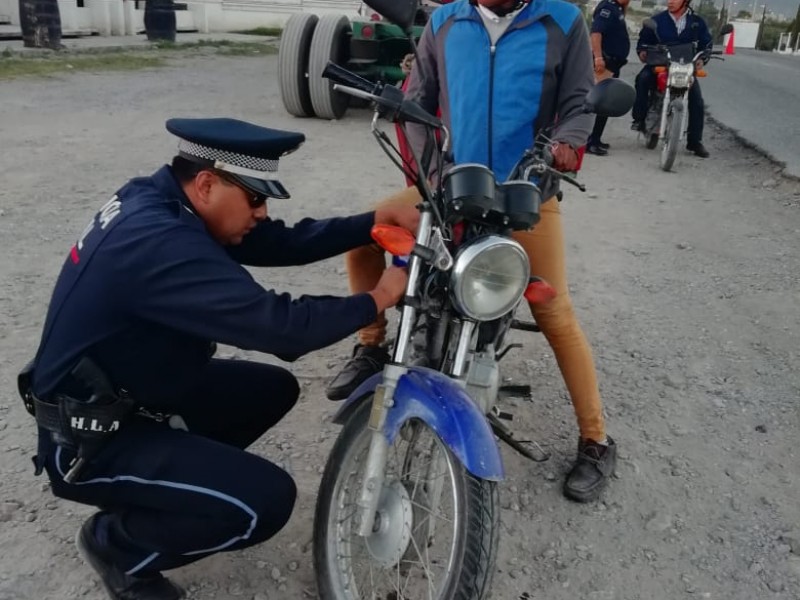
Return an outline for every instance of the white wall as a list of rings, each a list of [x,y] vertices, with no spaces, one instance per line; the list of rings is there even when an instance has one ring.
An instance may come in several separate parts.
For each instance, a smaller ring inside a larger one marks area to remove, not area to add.
[[[732,24],[734,28],[734,47],[739,48],[755,48],[759,31],[760,23],[747,21],[733,21]],[[724,44],[727,45],[728,37],[725,35]]]
[[[318,14],[332,13],[343,14],[354,17],[361,4],[360,0],[176,0],[186,2],[188,10],[176,12],[178,31],[196,29],[203,33],[243,30],[258,27],[281,27],[291,15],[298,12],[308,12]],[[134,7],[134,0],[84,0],[84,7],[78,7],[78,0],[59,0],[63,32],[94,31],[102,35],[131,35],[143,30],[144,1],[140,1],[138,11]],[[19,25],[18,0],[0,0],[0,15],[8,15],[13,25]]]

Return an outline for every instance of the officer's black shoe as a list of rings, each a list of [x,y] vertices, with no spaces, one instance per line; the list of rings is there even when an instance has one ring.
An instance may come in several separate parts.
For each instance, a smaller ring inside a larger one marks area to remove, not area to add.
[[[605,143],[601,141],[598,141],[596,145],[603,149],[608,150],[610,149],[610,144]]]
[[[115,600],[178,600],[184,597],[184,591],[159,573],[142,577],[129,576],[122,570],[111,563],[95,537],[95,529],[98,517],[104,513],[97,513],[87,520],[78,532],[76,539],[76,545],[81,555],[98,573],[111,598]]]
[[[607,446],[588,440],[579,440],[577,460],[567,476],[563,488],[563,492],[566,497],[578,502],[589,502],[596,499],[607,483],[608,479],[614,472],[616,461],[617,447],[613,439],[607,437]]]
[[[599,144],[595,143],[591,143],[587,145],[586,150],[587,153],[600,156],[605,156],[608,154],[608,150],[604,148]]]
[[[687,144],[687,150],[693,153],[697,156],[703,158],[707,158],[711,155],[710,154],[701,142]]]
[[[639,132],[644,133],[646,132],[645,123],[642,121],[633,120],[631,124],[631,130]]]
[[[344,366],[327,387],[326,394],[330,400],[344,400],[364,381],[372,375],[381,371],[385,364],[389,362],[390,357],[386,348],[379,346],[366,346],[358,344],[354,349],[353,356]]]

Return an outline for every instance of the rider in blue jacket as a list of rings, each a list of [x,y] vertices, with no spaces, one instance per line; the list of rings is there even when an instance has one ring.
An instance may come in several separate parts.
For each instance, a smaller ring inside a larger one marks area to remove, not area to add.
[[[696,51],[711,50],[713,40],[705,21],[690,8],[691,0],[668,0],[666,11],[656,14],[653,18],[657,25],[656,31],[642,27],[636,49],[643,63],[647,58],[647,46],[659,43],[669,45],[688,43],[696,43]],[[689,118],[687,136],[687,149],[702,158],[707,158],[709,154],[702,142],[704,122],[704,103],[699,83],[696,78],[689,91],[688,102]],[[650,92],[655,88],[656,78],[651,66],[645,65],[636,78],[637,97],[633,109],[633,130],[644,131],[644,122],[647,114]]]
[[[505,181],[524,152],[532,147],[538,133],[548,131],[556,170],[575,171],[578,160],[577,148],[583,146],[591,130],[592,116],[583,112],[585,97],[594,84],[588,31],[579,8],[562,0],[460,0],[435,9],[422,35],[406,93],[433,115],[438,109],[451,134],[452,156],[447,157],[452,164],[477,163],[492,168],[498,181]],[[615,469],[617,445],[607,432],[591,349],[573,310],[566,277],[565,246],[557,190],[547,184],[542,191],[541,221],[531,230],[514,234],[529,256],[532,275],[542,277],[555,287],[558,297],[548,304],[530,304],[533,316],[553,349],[575,409],[579,432],[576,459],[564,482],[563,493],[571,499],[584,502],[596,500]],[[359,341],[350,360],[328,385],[327,394],[332,400],[343,400],[371,375],[379,371],[390,358],[385,347],[386,318],[382,315],[359,333]],[[352,292],[369,290],[382,275],[386,263],[380,248],[366,246],[349,252],[346,259]],[[416,205],[420,195],[414,187],[401,191],[379,206]],[[416,142],[409,127],[412,146]]]

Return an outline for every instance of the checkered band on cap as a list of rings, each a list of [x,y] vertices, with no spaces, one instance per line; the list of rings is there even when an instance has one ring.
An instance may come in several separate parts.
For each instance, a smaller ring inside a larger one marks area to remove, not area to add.
[[[265,180],[273,179],[270,174],[278,171],[278,159],[265,159],[208,147],[181,139],[178,146],[179,151],[186,154],[214,162],[214,167],[230,172]]]

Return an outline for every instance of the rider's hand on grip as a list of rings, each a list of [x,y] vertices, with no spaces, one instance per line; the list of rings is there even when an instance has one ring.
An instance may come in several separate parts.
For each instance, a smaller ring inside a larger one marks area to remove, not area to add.
[[[397,304],[404,295],[408,280],[408,275],[406,269],[394,266],[389,266],[383,273],[376,287],[370,293],[375,301],[378,311],[381,312]]]
[[[551,148],[553,159],[553,167],[557,170],[563,172],[571,172],[577,170],[578,160],[578,154],[576,150],[566,143],[555,142]]]

